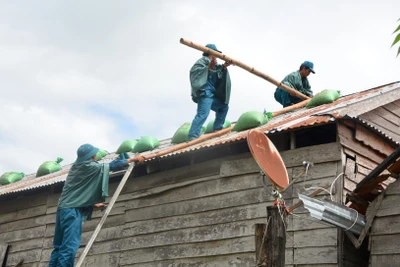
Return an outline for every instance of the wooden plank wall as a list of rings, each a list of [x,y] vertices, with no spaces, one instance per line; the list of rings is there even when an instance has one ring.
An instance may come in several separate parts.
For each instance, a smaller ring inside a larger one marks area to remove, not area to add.
[[[274,204],[270,184],[266,190],[260,179],[259,168],[249,153],[210,161],[181,168],[131,179],[128,182],[87,257],[84,266],[88,267],[133,266],[149,267],[184,266],[226,266],[255,267],[255,258],[254,223],[266,223],[266,206]],[[47,195],[43,194],[27,199],[16,200],[0,208],[0,239],[11,244],[8,266],[14,266],[22,257],[25,261],[25,267],[47,267],[52,249],[52,243],[58,194]],[[323,224],[311,218],[305,208],[299,208],[288,219],[287,229],[288,233],[286,255],[287,266],[340,266],[338,259],[338,232],[336,228]],[[342,171],[340,143],[331,143],[282,152],[282,156],[287,167],[290,178],[299,174],[302,170],[302,161],[307,160],[316,164],[309,170],[307,180],[300,180],[284,194],[287,207],[298,201],[298,193],[308,194],[315,190],[309,187],[326,186]],[[88,241],[102,214],[101,211],[96,211],[93,220],[85,223],[83,229],[83,245]],[[335,199],[341,196],[341,190],[335,190]],[[329,199],[329,194],[325,193],[318,198]],[[110,191],[115,190],[117,184],[110,184]],[[83,248],[78,251],[79,256]]]
[[[352,121],[348,121],[344,122],[338,122],[338,134],[341,145],[342,145],[345,159],[343,161],[345,165],[344,172],[345,177],[344,184],[343,199],[345,199],[346,194],[353,191],[358,183],[389,155],[394,151],[394,147],[390,145],[382,138],[358,124],[357,124]]]
[[[400,100],[395,101],[381,107],[375,109],[360,116],[360,118],[364,120],[369,122],[384,132],[398,142],[400,142]]]
[[[46,213],[47,209],[46,205],[48,194],[44,193],[22,197],[16,200],[10,201],[2,201],[0,207],[0,241],[5,242],[9,244],[9,251],[8,255],[7,266],[15,266],[22,259],[24,259],[25,265],[23,266],[38,266],[36,265],[41,259],[41,254],[45,237],[46,223],[47,218]]]
[[[337,124],[338,130],[338,134],[340,142],[343,147],[344,176],[343,193],[343,201],[344,201],[348,192],[352,192],[360,181],[361,181],[379,164],[389,155],[394,151],[394,147],[381,137],[363,126],[352,121],[344,121]],[[356,249],[352,243],[347,237],[341,229],[340,232],[340,242],[343,244],[342,249],[342,257],[347,266],[365,266],[363,261],[360,259],[365,258],[366,251],[360,251],[365,248]],[[394,181],[394,180],[390,178],[384,184],[388,184]]]
[[[373,222],[371,229],[369,244],[370,254],[370,267],[391,266],[399,266],[400,258],[400,207],[398,203],[400,199],[400,181],[396,181],[388,186],[385,192],[385,198],[384,198]]]

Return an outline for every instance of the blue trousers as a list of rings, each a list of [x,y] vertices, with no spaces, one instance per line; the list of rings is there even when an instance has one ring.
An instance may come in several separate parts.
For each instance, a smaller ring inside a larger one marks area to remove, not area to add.
[[[199,137],[201,133],[201,129],[209,114],[211,110],[215,111],[216,115],[213,128],[215,132],[216,131],[222,129],[228,112],[229,106],[222,101],[214,97],[202,96],[198,98],[197,109],[197,113],[192,122],[191,127],[188,134],[188,141],[193,140]]]
[[[274,94],[274,97],[276,101],[283,105],[283,107],[291,106],[292,104],[296,104],[302,101],[300,98],[292,96],[287,92],[281,89],[282,88],[277,88]]]
[[[74,265],[75,256],[81,242],[82,224],[82,213],[80,209],[74,208],[69,208],[65,209],[57,210],[56,218],[56,222],[54,238],[53,244],[54,248],[50,258],[49,267],[73,267]]]

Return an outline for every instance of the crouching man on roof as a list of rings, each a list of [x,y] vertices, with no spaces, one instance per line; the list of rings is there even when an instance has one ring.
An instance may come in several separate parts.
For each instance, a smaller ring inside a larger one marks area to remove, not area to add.
[[[310,85],[307,78],[311,72],[315,74],[314,68],[314,64],[309,61],[304,61],[301,65],[298,71],[293,72],[286,76],[282,82],[284,84],[298,91],[307,96],[313,97],[313,93]],[[274,95],[275,100],[281,104],[285,107],[301,102],[303,99],[293,96],[289,93],[278,87],[275,92]]]
[[[231,64],[226,61],[223,65],[217,64],[217,58],[214,56],[203,52],[203,56],[194,64],[190,70],[191,93],[192,99],[197,105],[197,113],[192,122],[188,135],[188,141],[194,140],[200,136],[202,127],[208,116],[211,110],[215,111],[216,117],[214,122],[213,129],[215,131],[222,130],[229,107],[229,103],[231,88],[231,83],[229,73],[227,67]],[[207,44],[206,47],[207,47],[221,53],[214,44]]]
[[[134,161],[143,162],[144,158],[142,156],[121,160],[117,160],[110,163],[100,163],[94,160],[99,149],[89,144],[84,144],[78,148],[77,153],[78,156],[76,161],[70,169],[59,200],[56,216],[56,222],[54,238],[53,242],[54,248],[50,258],[49,267],[73,267],[76,253],[80,245],[83,222],[91,219],[91,215],[94,207],[103,207],[105,199],[108,195],[109,170],[117,169]]]

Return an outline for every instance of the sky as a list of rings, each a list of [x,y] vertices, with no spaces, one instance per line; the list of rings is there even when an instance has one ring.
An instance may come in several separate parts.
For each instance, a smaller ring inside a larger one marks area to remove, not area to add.
[[[122,141],[148,135],[163,139],[170,138],[183,123],[192,121],[197,107],[190,98],[189,68],[201,57],[201,52],[180,44],[179,39],[183,38],[202,45],[213,43],[228,56],[244,63],[280,81],[288,74],[298,69],[301,63],[306,60],[314,62],[316,74],[311,74],[308,78],[314,93],[327,89],[335,89],[346,95],[400,80],[400,57],[396,58],[397,47],[389,49],[395,37],[392,33],[398,25],[400,0],[368,1],[329,1],[311,0],[297,1],[247,0],[194,1],[186,0],[106,1],[102,0],[70,1],[43,0],[39,2],[22,0],[18,1],[1,1],[0,6],[0,80],[1,86],[0,109],[0,174],[10,171],[34,173],[43,161],[53,161],[60,157],[64,158],[63,164],[72,163],[76,158],[76,150],[81,144],[89,143],[113,153]],[[274,85],[236,66],[229,66],[232,88],[228,120],[235,121],[246,111],[276,111],[282,107],[273,99]],[[212,111],[207,122],[215,117]]]

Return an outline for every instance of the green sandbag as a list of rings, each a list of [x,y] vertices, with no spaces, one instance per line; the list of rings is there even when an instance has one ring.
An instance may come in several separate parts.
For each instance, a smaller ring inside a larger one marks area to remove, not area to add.
[[[138,152],[138,153],[146,151],[151,150],[159,146],[160,144],[158,139],[152,136],[143,136],[136,144],[132,151],[133,152]]]
[[[271,112],[265,112],[265,110],[263,114],[264,116],[263,124],[262,125],[266,124],[273,116],[273,113]]]
[[[58,159],[54,162],[55,161],[49,161],[42,163],[37,171],[36,176],[37,177],[38,177],[52,173],[59,171],[62,168],[60,164],[58,164],[64,160],[61,158],[56,158]]]
[[[257,127],[262,125],[268,122],[268,120],[272,117],[272,113],[269,112],[264,114],[263,112],[254,111],[250,111],[242,114],[234,126],[232,130],[233,131],[240,131]]]
[[[12,172],[5,172],[0,178],[0,184],[3,185],[9,184],[20,180],[23,178],[24,178],[24,173]]]
[[[99,150],[96,154],[96,160],[100,160],[108,154],[108,152],[106,150],[100,149]]]
[[[191,127],[191,123],[187,122],[188,123],[185,123],[177,130],[172,138],[171,143],[176,144],[182,143],[187,141],[189,131]],[[202,126],[201,133],[202,135],[206,129],[206,127]]]
[[[210,133],[214,131],[213,129],[214,121],[216,120],[211,120],[207,125],[205,131],[205,133]],[[223,125],[223,129],[224,129],[231,126],[231,122],[227,120],[226,119]]]
[[[126,152],[132,152],[135,146],[138,142],[139,141],[135,139],[133,140],[126,140],[122,142],[116,152],[116,154],[120,154]]]
[[[307,107],[314,107],[325,104],[332,103],[332,102],[337,100],[340,96],[340,90],[326,89],[316,94],[306,106]]]
[[[182,143],[187,141],[188,133],[190,129],[191,125],[192,124],[188,122],[186,123],[185,123],[181,126],[178,129],[175,133],[172,138],[171,143],[176,144]]]

